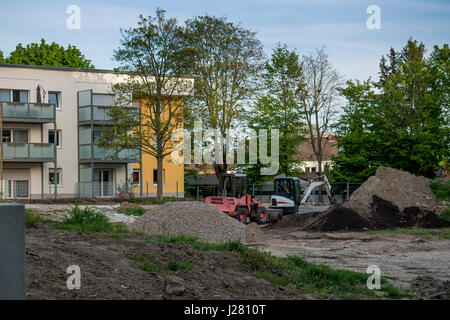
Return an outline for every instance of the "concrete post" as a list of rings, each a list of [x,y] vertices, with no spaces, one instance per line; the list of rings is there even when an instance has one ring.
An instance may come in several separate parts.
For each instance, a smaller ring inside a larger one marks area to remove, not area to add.
[[[0,204],[0,293],[0,300],[22,300],[26,298],[26,294],[25,241],[25,210],[23,204]]]

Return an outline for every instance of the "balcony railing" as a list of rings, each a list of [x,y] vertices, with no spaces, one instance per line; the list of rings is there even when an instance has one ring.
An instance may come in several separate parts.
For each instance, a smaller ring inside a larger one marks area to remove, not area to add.
[[[54,144],[42,143],[2,143],[2,157],[4,161],[35,161],[40,162],[53,161],[55,157],[54,148]]]
[[[6,102],[1,102],[2,108],[2,117],[3,121],[28,122],[50,122],[54,121],[55,117],[55,104],[35,103]]]
[[[132,162],[140,160],[140,154],[139,150],[131,149],[124,149],[116,154],[111,150],[100,146],[94,143],[93,150],[93,154],[92,156],[91,144],[85,145],[79,145],[79,154],[80,160],[94,160],[109,161],[113,162],[115,161]]]
[[[78,119],[80,123],[86,123],[95,122],[103,124],[107,124],[112,121],[111,116],[110,118],[109,111],[113,108],[110,106],[83,106],[78,108],[79,115]],[[139,108],[135,107],[130,107],[136,114],[138,117]]]

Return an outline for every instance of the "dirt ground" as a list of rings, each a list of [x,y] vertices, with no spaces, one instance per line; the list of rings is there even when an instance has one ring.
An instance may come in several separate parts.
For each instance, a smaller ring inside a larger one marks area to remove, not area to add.
[[[295,228],[283,228],[279,229],[267,227],[263,229],[266,238],[260,238],[256,246],[277,256],[298,255],[311,262],[325,264],[335,268],[351,270],[365,273],[368,266],[377,265],[380,269],[382,275],[387,276],[397,277],[404,286],[409,287],[408,282],[419,276],[430,276],[441,281],[450,281],[450,240],[442,239],[423,239],[412,235],[398,234],[380,234],[372,235],[354,232],[345,232],[325,233],[300,231]]]
[[[264,280],[256,278],[239,259],[225,252],[199,251],[181,243],[160,244],[144,242],[140,235],[130,235],[125,239],[107,238],[99,235],[85,234],[70,230],[59,230],[46,225],[26,229],[27,281],[27,299],[231,299],[304,299],[308,297],[295,288],[289,287],[284,288],[276,286]],[[164,261],[175,258],[190,262],[193,268],[189,270],[176,271],[171,274],[161,273],[151,273],[141,269],[139,263],[126,257],[127,254],[141,252],[147,250],[155,260]],[[81,270],[81,288],[77,290],[68,290],[66,284],[67,279],[66,268],[71,265],[78,265]],[[166,280],[174,276],[183,279],[185,288],[180,295],[170,295],[166,289]]]

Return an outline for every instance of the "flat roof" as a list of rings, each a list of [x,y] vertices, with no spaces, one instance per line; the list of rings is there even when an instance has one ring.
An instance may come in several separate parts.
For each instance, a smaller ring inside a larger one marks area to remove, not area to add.
[[[53,66],[37,65],[15,64],[4,63],[0,63],[0,67],[15,68],[19,68],[38,69],[47,70],[62,71],[83,72],[106,73],[115,73],[115,71],[114,70],[102,69],[98,69],[92,68],[94,69],[86,68],[75,68],[67,67]],[[180,76],[180,78],[197,78],[197,76],[191,75],[182,75],[184,76]],[[118,72],[120,73],[127,74],[126,72]]]
[[[18,64],[0,63],[0,67],[17,68],[39,69],[47,70],[64,71],[70,71],[87,72],[108,73],[114,73],[114,70],[99,69],[81,68],[62,67],[56,66],[34,65]]]

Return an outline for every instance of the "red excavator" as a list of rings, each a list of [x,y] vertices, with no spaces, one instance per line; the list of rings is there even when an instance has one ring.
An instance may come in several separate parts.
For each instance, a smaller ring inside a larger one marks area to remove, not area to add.
[[[237,219],[243,223],[251,222],[255,221],[259,224],[265,224],[269,222],[274,223],[282,217],[282,210],[276,209],[269,209],[263,206],[262,205],[260,200],[246,193],[247,185],[246,175],[242,174],[223,174],[224,180],[222,195],[206,197],[205,202],[214,206],[225,213]]]

